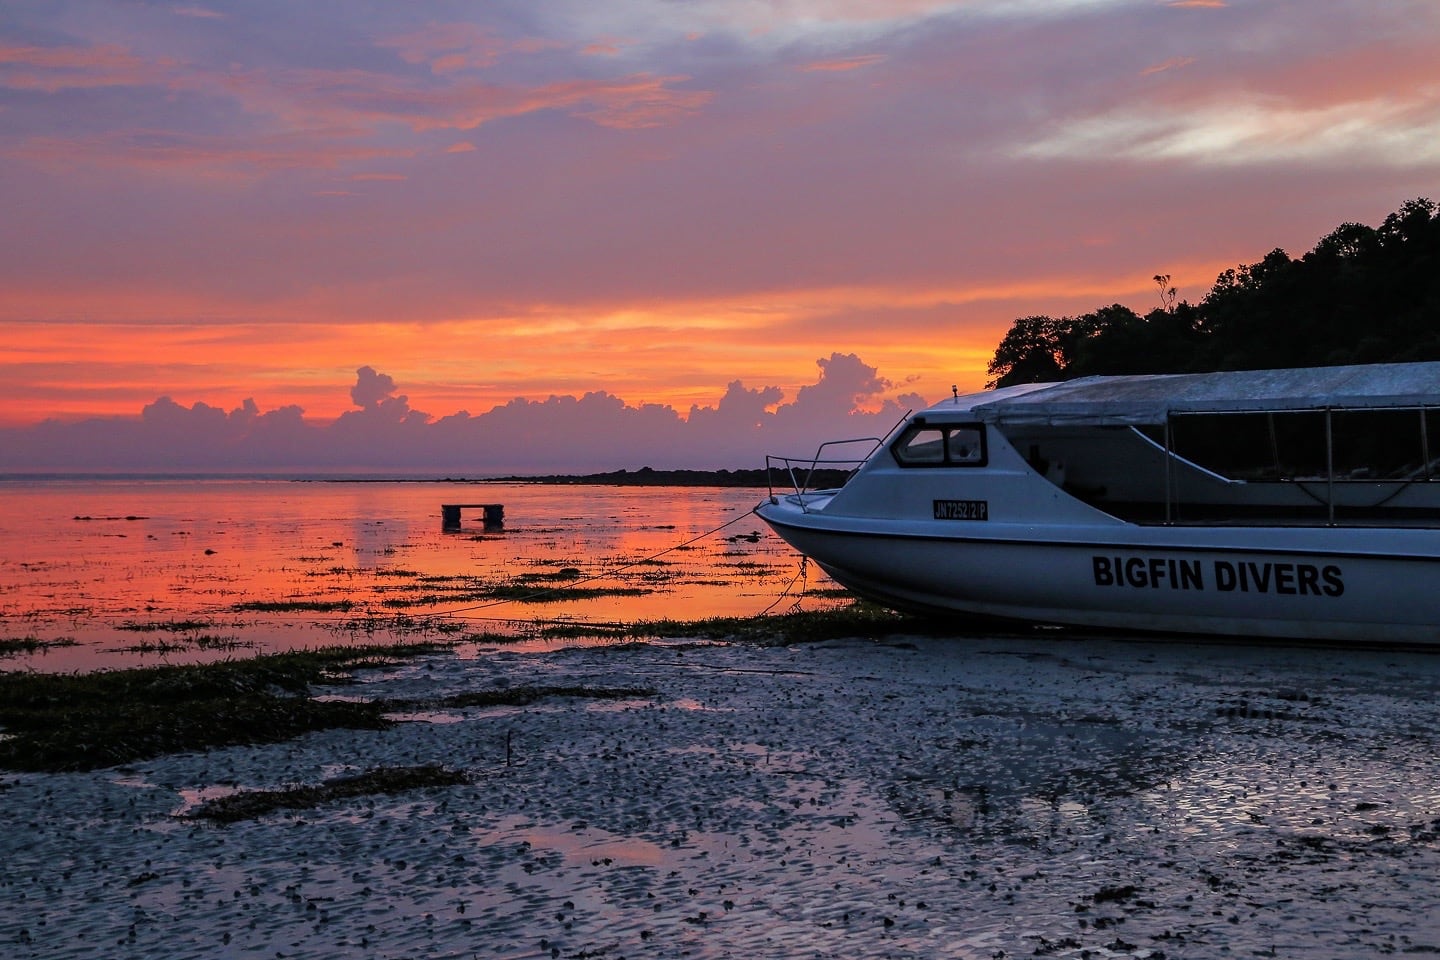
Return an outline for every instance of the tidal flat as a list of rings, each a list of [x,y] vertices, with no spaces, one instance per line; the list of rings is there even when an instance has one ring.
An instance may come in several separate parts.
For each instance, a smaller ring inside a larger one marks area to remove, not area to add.
[[[0,563],[0,956],[21,958],[144,957],[608,958],[633,957],[1357,957],[1440,954],[1440,707],[1440,654],[1095,637],[1072,631],[940,633],[913,620],[851,603],[748,516],[754,492],[486,487],[508,504],[505,533],[441,531],[437,505],[460,491],[441,485],[166,480],[18,484],[0,530],[15,547]]]
[[[662,630],[601,645],[461,642],[306,679],[304,697],[376,707],[386,722],[370,728],[324,728],[273,741],[210,746],[72,772],[0,772],[0,942],[7,957],[570,957],[1362,957],[1440,953],[1440,709],[1440,656],[1419,652],[1153,641],[1059,633],[934,637],[893,624],[796,635],[773,645],[713,622],[704,630]],[[227,797],[244,816],[205,817],[206,806]]]

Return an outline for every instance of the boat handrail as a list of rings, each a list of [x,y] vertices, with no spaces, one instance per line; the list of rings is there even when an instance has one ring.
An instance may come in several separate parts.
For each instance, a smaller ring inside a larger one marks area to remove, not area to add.
[[[865,437],[824,442],[820,444],[814,456],[807,459],[766,454],[766,475],[769,497],[774,500],[776,494],[773,470],[783,470],[788,478],[792,495],[803,511],[807,508],[806,497],[817,492],[812,486],[817,471],[824,469],[844,472],[845,476],[839,484],[827,485],[826,489],[835,489],[843,485],[854,473],[883,443],[883,439],[876,437]],[[860,443],[870,444],[864,454],[857,457],[829,458],[825,456],[827,448]]]
[[[1185,466],[1191,470],[1214,481],[1227,485],[1243,485],[1246,481],[1225,476],[1207,468],[1167,448],[1165,444],[1160,443],[1135,426],[1130,426],[1130,431],[1142,441],[1150,446],[1159,454]]]

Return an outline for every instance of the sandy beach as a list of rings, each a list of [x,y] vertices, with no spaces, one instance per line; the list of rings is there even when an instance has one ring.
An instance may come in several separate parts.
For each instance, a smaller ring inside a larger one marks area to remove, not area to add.
[[[360,675],[365,683],[324,691],[346,697],[427,698],[512,684],[645,686],[656,695],[617,702],[558,697],[524,707],[418,713],[385,732],[333,731],[278,745],[224,749],[80,774],[0,774],[0,952],[11,958],[371,957],[380,958],[862,957],[1356,957],[1440,952],[1440,706],[1440,655],[1045,637],[897,638],[768,648],[664,643],[549,650],[466,649]],[[345,801],[224,825],[183,817],[199,800],[229,792],[314,783],[347,771],[436,762],[471,775],[470,784]]]

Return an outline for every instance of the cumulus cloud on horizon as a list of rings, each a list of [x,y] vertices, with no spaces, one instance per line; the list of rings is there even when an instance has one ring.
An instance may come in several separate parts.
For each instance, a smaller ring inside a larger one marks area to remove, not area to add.
[[[262,412],[253,399],[230,411],[199,401],[188,407],[165,395],[145,406],[139,418],[94,418],[75,422],[47,421],[36,426],[0,429],[0,472],[293,472],[326,471],[408,473],[458,472],[473,477],[561,472],[586,473],[651,466],[660,469],[738,469],[762,466],[767,453],[810,456],[821,441],[883,435],[910,409],[925,405],[917,394],[884,399],[893,384],[854,354],[834,353],[818,360],[819,378],[788,401],[778,387],[747,388],[741,380],[732,381],[714,406],[692,406],[685,415],[665,404],[631,405],[604,390],[535,400],[518,398],[476,416],[464,411],[437,418],[412,408],[393,378],[369,365],[359,367],[349,394],[356,408],[327,423],[306,419],[302,408],[292,405]]]

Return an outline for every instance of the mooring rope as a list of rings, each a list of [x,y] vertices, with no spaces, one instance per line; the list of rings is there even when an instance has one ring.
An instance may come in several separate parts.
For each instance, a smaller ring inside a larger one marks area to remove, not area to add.
[[[795,575],[773,602],[761,611],[757,616],[763,616],[767,615],[784,600],[798,580],[801,584],[800,592],[796,597],[791,607],[792,611],[798,608],[803,599],[808,580],[808,557],[802,554],[800,564]]]

